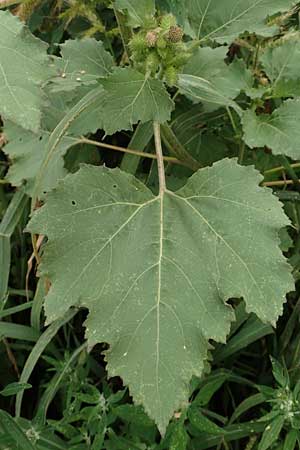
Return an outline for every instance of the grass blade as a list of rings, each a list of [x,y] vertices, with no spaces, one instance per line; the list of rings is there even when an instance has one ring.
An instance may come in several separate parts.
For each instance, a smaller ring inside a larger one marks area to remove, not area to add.
[[[52,323],[40,337],[33,348],[25,364],[19,381],[22,383],[27,383],[36,364],[41,355],[45,349],[51,341],[61,327],[72,319],[76,314],[78,310],[76,309],[70,309],[63,319],[60,319]],[[23,392],[18,392],[16,399],[16,417],[20,417],[23,396]]]

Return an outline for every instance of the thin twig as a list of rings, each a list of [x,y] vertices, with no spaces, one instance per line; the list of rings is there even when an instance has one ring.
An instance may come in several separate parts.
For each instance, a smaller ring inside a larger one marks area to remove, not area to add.
[[[152,159],[157,159],[157,155],[156,154],[148,153],[140,151],[122,147],[96,141],[82,137],[79,143],[84,143],[97,146],[97,147],[104,148],[134,155]],[[183,165],[188,165],[184,162],[186,161],[181,161],[177,158],[164,156],[163,158],[166,162]]]
[[[280,166],[264,171],[264,175],[272,174],[278,172],[284,171],[285,170],[283,166]],[[294,163],[289,165],[294,169],[296,168],[300,168],[300,163]]]
[[[155,120],[153,124],[155,145],[157,158],[158,171],[159,181],[159,190],[161,196],[166,190],[165,170],[164,169],[164,160],[161,141],[160,126],[161,125],[157,122]]]
[[[276,181],[264,182],[261,184],[264,186],[270,187],[281,186],[285,186],[294,184],[294,181],[292,180],[278,180],[280,181]]]

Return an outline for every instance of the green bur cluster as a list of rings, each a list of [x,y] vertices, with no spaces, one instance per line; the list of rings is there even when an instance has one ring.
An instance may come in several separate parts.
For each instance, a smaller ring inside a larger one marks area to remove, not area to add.
[[[175,17],[170,14],[161,17],[160,20],[151,19],[149,23],[145,23],[143,29],[134,35],[130,42],[131,58],[136,69],[144,73],[153,76],[157,76],[165,81],[170,87],[176,84],[178,75],[192,54],[189,50],[186,44],[182,41],[183,35],[183,30],[177,25]]]

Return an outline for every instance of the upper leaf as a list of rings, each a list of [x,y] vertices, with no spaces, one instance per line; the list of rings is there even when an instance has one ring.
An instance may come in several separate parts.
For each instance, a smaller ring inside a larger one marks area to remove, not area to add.
[[[114,63],[111,54],[104,49],[102,42],[91,38],[87,38],[82,40],[69,40],[65,43],[61,45],[61,49],[62,57],[56,59],[56,63],[59,69],[60,74],[51,80],[54,85],[52,88],[52,92],[63,90],[70,90],[78,88],[78,86],[95,84],[100,77],[108,76],[111,72],[112,67]]]
[[[68,149],[78,143],[81,135],[90,132],[94,132],[101,126],[102,108],[102,101],[105,95],[103,88],[100,86],[92,90],[85,91],[86,87],[75,91],[80,95],[75,97],[71,96],[70,102],[67,101],[70,93],[66,93],[62,96],[57,94],[50,95],[47,111],[42,121],[43,129],[36,133],[24,129],[5,120],[4,133],[9,143],[3,149],[12,162],[6,178],[12,185],[19,186],[26,181],[25,191],[29,196],[40,195],[54,187],[59,179],[64,177],[67,172],[64,166],[64,157]]]
[[[261,62],[266,73],[271,82],[271,85],[273,96],[277,97],[300,96],[300,65],[299,61],[300,55],[300,42],[288,42],[278,47],[272,48],[268,48],[261,57]]]
[[[286,10],[296,4],[296,0],[198,0],[186,0],[186,8],[188,12],[190,23],[194,32],[194,36],[199,39],[211,39],[221,43],[230,43],[242,33],[246,32],[253,33],[263,36],[270,36],[276,31],[277,27],[269,26],[266,21],[267,17]]]
[[[178,193],[167,191],[157,197],[135,178],[116,169],[110,170],[104,167],[84,166],[79,172],[66,178],[48,196],[45,206],[35,214],[29,226],[32,232],[47,235],[48,239],[42,261],[41,272],[50,278],[52,285],[45,302],[45,309],[48,323],[65,314],[72,305],[86,306],[90,312],[86,325],[86,333],[91,345],[106,341],[110,346],[107,356],[109,376],[120,375],[129,386],[135,401],[142,404],[163,433],[173,412],[188,401],[188,383],[193,375],[201,376],[210,339],[224,342],[234,316],[232,310],[225,302],[232,297],[244,297],[248,311],[256,313],[263,321],[274,323],[281,312],[285,294],[294,287],[290,268],[278,247],[278,230],[288,223],[278,200],[268,189],[257,187],[262,177],[251,167],[238,166],[234,160],[224,160],[211,167],[198,171]]]
[[[111,76],[104,80],[102,84],[107,94],[103,106],[103,121],[104,129],[107,134],[112,134],[118,131],[132,129],[132,125],[140,121],[145,122],[152,120],[162,123],[169,120],[174,104],[166,90],[162,81],[150,78],[130,68],[117,68]]]
[[[31,197],[35,181],[43,162],[46,157],[50,133],[42,130],[38,135],[22,128],[10,122],[5,122],[4,133],[9,142],[4,148],[5,153],[8,155],[12,163],[7,174],[6,179],[14,186],[20,186],[26,181],[25,191]],[[76,143],[77,139],[69,137],[64,137],[60,143],[50,165],[43,178],[41,191],[48,191],[54,187],[59,179],[64,177],[67,172],[64,168],[64,162],[63,157],[69,148]]]
[[[300,99],[295,99],[286,101],[270,115],[265,114],[257,115],[253,110],[248,110],[244,113],[242,122],[243,122],[244,139],[247,145],[251,148],[268,146],[274,154],[284,154],[294,159],[300,159],[300,130],[299,126],[300,116]]]
[[[12,121],[29,130],[36,131],[39,129],[41,116],[42,96],[41,86],[51,75],[53,71],[49,66],[49,58],[47,54],[47,45],[33,36],[27,28],[14,16],[11,13],[0,11],[0,112],[3,117]]]
[[[206,47],[199,49],[184,68],[183,73],[179,75],[178,85],[183,93],[194,100],[211,103],[216,105],[216,107],[223,106],[230,106],[240,112],[240,107],[232,100],[237,97],[240,91],[249,89],[251,87],[253,80],[251,75],[242,62],[237,61],[229,65],[224,62],[228,49],[224,47],[213,49]]]
[[[154,15],[155,11],[155,0],[115,0],[115,5],[118,10],[122,11],[126,11],[129,17],[128,24],[133,27],[137,27],[142,26],[146,18]]]

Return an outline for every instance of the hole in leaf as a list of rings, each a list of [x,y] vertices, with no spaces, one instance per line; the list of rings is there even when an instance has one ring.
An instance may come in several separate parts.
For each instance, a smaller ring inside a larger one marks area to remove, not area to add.
[[[72,205],[76,205],[76,201],[72,200],[71,204],[72,202]]]

